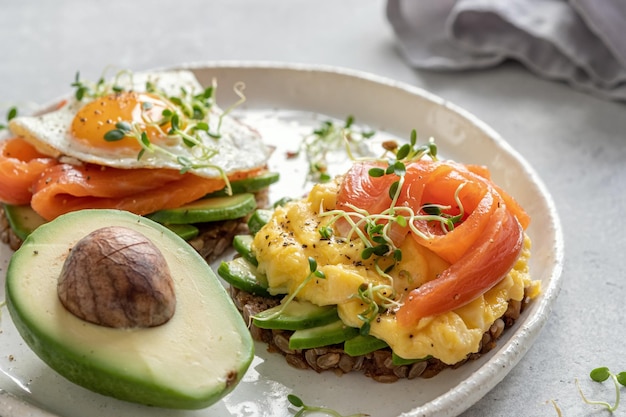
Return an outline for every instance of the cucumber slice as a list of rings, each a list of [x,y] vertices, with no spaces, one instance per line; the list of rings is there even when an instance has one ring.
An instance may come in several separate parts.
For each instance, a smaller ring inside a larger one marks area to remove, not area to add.
[[[348,355],[353,356],[358,356],[367,354],[377,350],[382,349],[388,347],[388,344],[384,341],[373,336],[369,335],[365,336],[359,335],[351,339],[345,341],[344,346],[344,350]]]
[[[285,306],[281,304],[257,314],[253,319],[253,323],[260,328],[271,329],[298,330],[312,328],[334,322],[339,319],[336,306],[319,306],[307,301],[293,300]],[[281,313],[275,317],[272,317],[282,309]]]
[[[282,206],[294,200],[290,197],[283,197],[275,202],[272,206],[275,208]]]
[[[253,193],[268,187],[279,181],[279,173],[275,172],[267,172],[255,177],[251,177],[231,182],[231,186],[232,194]],[[207,195],[206,197],[216,197],[227,196],[226,189],[225,187],[224,189],[216,191]]]
[[[238,235],[234,236],[233,241],[233,246],[238,253],[249,262],[253,265],[257,267],[258,262],[251,248],[253,239],[253,236],[245,234],[247,235]]]
[[[226,197],[221,197],[201,199],[174,209],[161,210],[148,215],[147,217],[162,224],[186,224],[201,223],[233,219],[244,217],[256,208],[256,202],[253,194],[245,193]]]
[[[341,343],[358,335],[359,329],[346,326],[340,319],[336,321],[325,325],[312,328],[297,330],[290,336],[289,345],[289,349],[307,349],[331,345]]]
[[[264,225],[268,223],[272,216],[273,212],[272,210],[264,209],[259,209],[254,211],[254,212],[249,219],[247,223],[251,234],[254,236]]]
[[[14,232],[22,241],[38,227],[47,221],[37,213],[28,205],[13,205],[5,204],[3,205],[7,219],[11,228]]]
[[[227,282],[234,287],[253,294],[267,297],[271,296],[268,291],[267,279],[264,275],[259,274],[255,266],[242,257],[227,261],[221,263],[217,270],[219,276],[223,278]]]
[[[167,224],[166,227],[171,230],[179,236],[185,240],[189,240],[194,238],[199,235],[199,230],[196,226],[189,224]]]

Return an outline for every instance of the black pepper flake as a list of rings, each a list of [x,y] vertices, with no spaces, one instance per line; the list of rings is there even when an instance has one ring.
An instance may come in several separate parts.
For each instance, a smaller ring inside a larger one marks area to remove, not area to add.
[[[304,249],[305,249],[309,246],[307,244],[303,244],[300,246]]]

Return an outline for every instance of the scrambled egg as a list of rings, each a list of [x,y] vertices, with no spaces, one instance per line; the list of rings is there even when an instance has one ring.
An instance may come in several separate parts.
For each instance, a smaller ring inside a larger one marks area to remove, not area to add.
[[[318,228],[327,224],[331,217],[319,216],[320,210],[329,211],[335,208],[338,183],[317,184],[307,198],[277,208],[270,222],[254,237],[253,249],[259,263],[259,272],[266,274],[270,290],[274,294],[292,294],[311,273],[308,258],[313,257],[326,278],[312,277],[298,293],[296,298],[320,305],[337,305],[340,318],[346,325],[359,328],[364,322],[358,317],[367,308],[357,294],[361,284],[390,284],[390,280],[382,276],[376,271],[373,259],[364,260],[360,257],[365,245],[358,238],[348,241],[338,238],[322,239]],[[483,333],[488,330],[495,320],[504,314],[508,306],[508,300],[523,300],[525,287],[529,287],[531,298],[539,293],[539,282],[531,280],[528,269],[530,250],[530,240],[526,235],[522,253],[511,272],[493,288],[472,302],[458,309],[437,316],[422,318],[416,327],[402,327],[391,312],[382,313],[371,324],[370,333],[386,342],[398,356],[408,359],[422,358],[430,355],[448,364],[453,364],[465,359],[468,354],[478,351]],[[389,274],[393,277],[393,288],[399,296],[399,302],[411,290],[434,278],[449,266],[447,262],[408,237],[401,246],[402,259]]]

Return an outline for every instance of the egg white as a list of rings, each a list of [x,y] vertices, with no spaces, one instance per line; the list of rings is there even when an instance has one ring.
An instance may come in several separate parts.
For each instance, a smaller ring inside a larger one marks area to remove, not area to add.
[[[22,116],[12,119],[9,126],[13,133],[24,138],[34,145],[40,152],[53,157],[118,168],[130,169],[137,168],[167,168],[181,170],[181,165],[176,159],[159,152],[145,152],[139,160],[136,153],[121,153],[116,149],[109,150],[93,148],[73,139],[71,135],[71,126],[76,112],[90,100],[79,101],[73,96],[66,99],[68,103],[58,109],[36,116]],[[199,132],[201,140],[206,147],[217,151],[216,155],[209,160],[208,164],[218,167],[228,173],[256,168],[265,165],[270,153],[258,132],[229,115],[223,115],[219,131],[220,137],[216,139],[203,132]],[[177,71],[136,73],[129,77],[122,77],[117,83],[126,89],[143,93],[147,81],[152,82],[168,96],[179,96],[182,88],[193,94],[197,94],[205,90],[190,71],[181,70]],[[191,148],[183,144],[181,140],[177,140],[161,146],[175,155],[193,160],[199,147]],[[208,122],[211,132],[216,132],[222,110],[213,104]],[[211,178],[220,176],[219,170],[214,167],[202,167],[189,170],[197,175]]]

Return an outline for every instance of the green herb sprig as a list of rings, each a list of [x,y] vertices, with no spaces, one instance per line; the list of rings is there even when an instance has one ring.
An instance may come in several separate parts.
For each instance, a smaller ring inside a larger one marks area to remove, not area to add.
[[[619,406],[620,400],[620,391],[621,386],[626,386],[626,370],[617,374],[612,373],[607,367],[600,367],[592,370],[589,375],[592,380],[596,382],[601,383],[611,378],[615,388],[615,403],[612,405],[606,401],[588,400],[584,394],[577,379],[576,380],[576,384],[579,392],[584,402],[591,405],[599,405],[605,407],[608,411],[612,412],[616,411]]]
[[[7,124],[0,124],[0,131],[6,129],[8,129],[8,123],[18,115],[18,111],[17,107],[13,106],[12,105],[7,112],[6,119]]]
[[[114,93],[118,93],[124,91],[124,88],[120,86],[120,80],[125,76],[129,76],[132,86],[132,72],[127,70],[117,72],[112,82],[107,83],[103,75],[94,83],[81,80],[80,76],[80,72],[76,72],[74,81],[70,85],[75,88],[74,96],[79,102],[86,98],[90,99],[94,99]]]
[[[287,307],[310,281],[314,278],[322,279],[326,279],[325,275],[322,270],[318,270],[318,266],[317,261],[312,257],[308,257],[309,270],[310,272],[294,291],[289,295],[287,299],[282,302],[282,307],[278,310],[272,314],[267,316],[262,317],[254,316],[253,318],[257,320],[264,321],[271,320],[281,315]]]
[[[322,413],[334,417],[368,417],[369,414],[360,413],[344,416],[338,412],[332,409],[326,407],[312,406],[306,404],[297,396],[293,394],[289,394],[287,397],[288,401],[294,406],[300,408],[293,417],[301,417],[309,413]]]
[[[332,176],[328,169],[328,156],[330,152],[337,151],[345,146],[347,150],[348,155],[352,156],[352,147],[356,145],[357,149],[356,153],[361,154],[358,147],[368,139],[374,136],[376,132],[372,130],[364,130],[356,126],[354,117],[350,115],[346,119],[342,125],[334,121],[330,120],[323,121],[320,126],[310,134],[304,137],[297,151],[288,153],[288,158],[294,158],[304,153],[309,167],[307,175],[307,180],[315,182],[324,183],[331,180]]]
[[[371,324],[379,314],[383,313],[389,309],[395,307],[401,306],[395,299],[396,293],[392,285],[378,284],[369,283],[363,284],[359,287],[357,295],[354,297],[359,299],[367,306],[365,310],[356,316],[364,323],[359,330],[360,335],[367,336],[370,332]],[[389,279],[393,282],[392,278]]]

